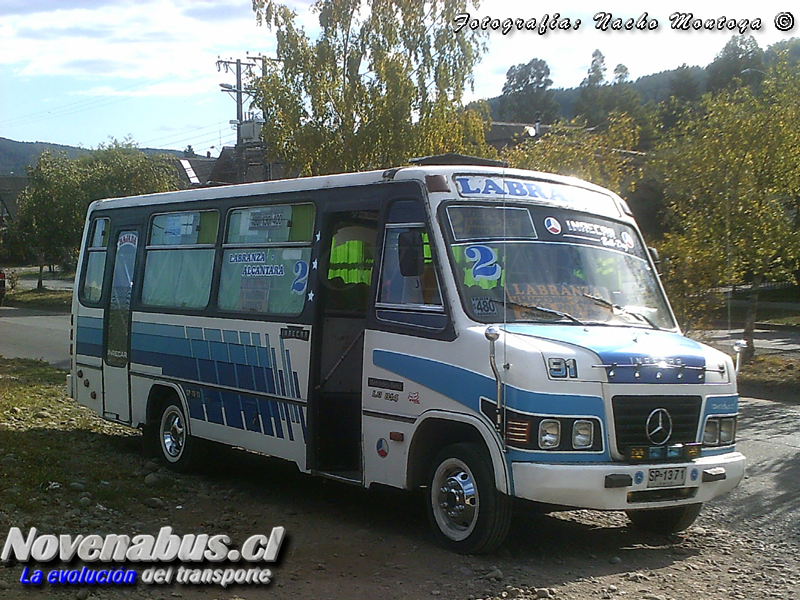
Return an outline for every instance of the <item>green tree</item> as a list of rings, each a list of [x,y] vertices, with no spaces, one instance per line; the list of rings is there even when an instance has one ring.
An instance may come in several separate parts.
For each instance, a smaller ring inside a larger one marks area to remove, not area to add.
[[[528,123],[533,123],[538,119],[546,123],[551,123],[558,117],[559,107],[553,96],[553,92],[549,88],[553,83],[550,77],[550,69],[544,60],[535,58],[527,63],[510,67],[506,75],[506,80],[499,101],[499,108],[500,118],[509,121]]]
[[[688,112],[695,109],[700,99],[701,93],[701,86],[693,74],[693,70],[685,63],[671,73],[669,80],[669,97],[660,103],[657,110],[661,128],[666,132],[685,118]]]
[[[74,250],[80,237],[86,205],[81,187],[81,172],[76,163],[64,155],[45,152],[39,156],[36,165],[28,170],[28,185],[19,196],[17,218],[11,225],[9,233],[10,242],[22,250],[25,255],[32,256],[39,268],[38,289],[43,289],[43,272],[46,265],[66,261]]]
[[[583,118],[588,126],[592,127],[602,123],[606,116],[606,98],[605,75],[606,71],[605,58],[601,51],[597,48],[592,55],[592,60],[586,76],[579,86],[579,94],[574,106],[575,116]]]
[[[689,67],[685,62],[682,65],[673,71],[669,79],[669,85],[670,97],[673,97],[682,102],[687,103],[695,102],[699,100],[701,95],[701,88],[693,72],[693,68]]]
[[[180,186],[175,166],[165,155],[148,155],[143,152],[130,140],[122,141],[112,140],[106,144],[102,144],[94,151],[77,159],[77,163],[82,173],[81,187],[88,202],[105,198],[119,197],[175,190]]]
[[[319,18],[320,36],[313,42],[296,22],[296,14],[285,6],[269,0],[254,0],[253,5],[258,21],[276,32],[276,60],[265,62],[263,75],[252,82],[256,103],[264,113],[265,123],[262,132],[268,158],[283,162],[304,175],[385,167],[405,163],[410,154],[472,151],[487,156],[493,152],[485,143],[483,126],[476,127],[476,116],[466,115],[461,106],[464,90],[471,82],[473,68],[485,46],[480,33],[467,28],[455,34],[452,29],[453,19],[474,2],[465,0],[319,0],[312,6]]]
[[[626,114],[632,118],[638,130],[638,138],[637,149],[646,150],[655,135],[654,114],[643,105],[641,98],[630,82],[630,73],[625,65],[619,64],[615,67],[613,80],[609,83],[606,79],[605,57],[600,50],[595,50],[592,56],[592,61],[585,77],[578,89],[578,96],[574,106],[575,118],[583,120],[587,127],[601,130],[608,126],[607,121],[611,113]]]
[[[707,91],[714,92],[725,90],[732,90],[742,85],[754,85],[759,83],[763,77],[764,63],[764,53],[759,46],[756,40],[751,36],[738,35],[731,38],[712,62],[706,68],[707,76]]]
[[[717,280],[704,282],[709,286],[742,282],[746,276],[753,277],[745,322],[745,338],[749,343],[748,357],[752,355],[752,343],[759,289],[764,280],[789,279],[800,255],[800,237],[797,230],[797,200],[800,196],[800,138],[794,125],[800,118],[800,75],[782,62],[766,76],[759,94],[746,87],[704,98],[701,109],[674,128],[660,153],[658,168],[663,175],[675,222],[675,231],[669,238],[667,252],[675,261],[687,256],[712,266]],[[678,276],[671,283],[679,285],[687,280],[687,276]]]
[[[178,188],[178,179],[175,169],[165,156],[147,156],[130,141],[122,142],[112,141],[75,160],[46,152],[40,155],[35,166],[28,170],[28,185],[19,198],[18,216],[11,226],[6,243],[12,245],[26,255],[33,257],[39,267],[38,289],[42,289],[44,266],[55,263],[74,264],[80,244],[86,212],[90,202],[99,199],[168,191]]]
[[[618,192],[628,188],[639,176],[637,162],[641,154],[633,150],[638,144],[639,130],[632,118],[626,114],[611,113],[604,128],[592,132],[574,124],[569,125],[561,123],[551,126],[549,132],[540,138],[528,140],[503,153],[502,157],[515,167],[549,172],[579,177]]]

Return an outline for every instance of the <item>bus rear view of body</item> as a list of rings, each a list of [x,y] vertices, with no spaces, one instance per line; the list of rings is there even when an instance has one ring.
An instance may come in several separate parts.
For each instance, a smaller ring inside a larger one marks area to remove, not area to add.
[[[681,335],[642,237],[625,202],[611,192],[575,179],[484,164],[441,165],[435,160],[391,170],[203,189],[95,202],[88,213],[73,302],[74,348],[69,386],[72,397],[109,420],[143,429],[155,441],[166,464],[181,470],[196,462],[206,439],[293,461],[303,471],[368,487],[376,483],[406,489],[423,488],[435,536],[447,547],[462,553],[488,552],[502,543],[509,528],[513,496],[558,508],[625,510],[634,525],[663,532],[679,531],[693,523],[703,503],[734,488],[744,475],[744,457],[735,450],[738,397],[731,358]]]

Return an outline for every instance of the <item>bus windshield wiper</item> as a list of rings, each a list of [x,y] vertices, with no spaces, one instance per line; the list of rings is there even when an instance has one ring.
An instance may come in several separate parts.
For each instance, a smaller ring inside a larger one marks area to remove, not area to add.
[[[539,306],[526,304],[507,300],[507,304],[514,306],[537,311],[542,313],[556,316],[568,320],[577,325],[584,325],[583,322],[568,313]]]
[[[613,311],[632,316],[650,325],[653,329],[660,330],[661,328],[654,323],[651,319],[644,314],[628,310],[626,308],[611,302],[599,296],[586,293],[584,293],[583,296],[593,301],[597,304],[610,309]]]

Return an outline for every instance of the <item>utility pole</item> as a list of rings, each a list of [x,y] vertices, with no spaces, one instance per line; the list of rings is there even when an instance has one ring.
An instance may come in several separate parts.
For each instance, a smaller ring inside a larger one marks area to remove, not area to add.
[[[237,132],[236,153],[236,179],[237,183],[243,182],[245,174],[244,156],[245,154],[242,136],[242,124],[244,120],[244,95],[249,92],[243,89],[242,80],[243,68],[250,69],[258,65],[249,58],[244,60],[240,59],[231,60],[218,59],[216,63],[218,71],[224,70],[227,73],[233,70],[235,72],[236,80],[235,86],[225,83],[220,84],[221,91],[231,93],[234,97],[236,104],[236,121],[230,123],[235,124]]]
[[[260,164],[263,169],[261,177],[265,180],[272,179],[271,165],[265,165],[263,148],[260,143],[260,129],[264,119],[244,111],[244,101],[245,95],[252,96],[254,90],[243,88],[243,75],[251,73],[252,69],[260,66],[262,77],[266,73],[268,61],[273,62],[280,62],[276,59],[262,55],[252,56],[248,54],[245,59],[217,59],[217,71],[234,72],[236,79],[236,85],[224,83],[219,84],[222,91],[230,94],[236,100],[237,119],[230,124],[235,124],[237,129],[236,158],[236,181],[240,183],[245,181],[251,158],[258,152],[258,158],[254,164]]]

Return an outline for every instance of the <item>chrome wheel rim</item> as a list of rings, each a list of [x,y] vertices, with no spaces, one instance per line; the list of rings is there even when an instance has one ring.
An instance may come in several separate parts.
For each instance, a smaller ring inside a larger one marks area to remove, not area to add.
[[[462,460],[451,458],[441,462],[434,475],[431,487],[431,503],[434,517],[439,528],[450,540],[461,541],[467,538],[475,528],[479,511],[479,497],[475,479],[470,469]]]
[[[174,462],[180,458],[184,449],[186,438],[186,430],[183,416],[180,410],[174,406],[170,406],[166,410],[162,418],[161,427],[161,441],[165,456],[169,461]]]

